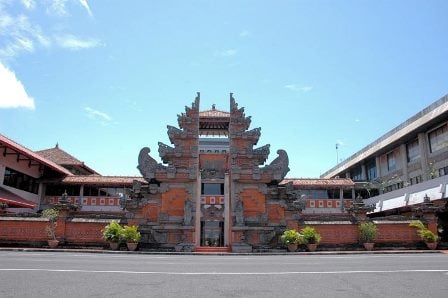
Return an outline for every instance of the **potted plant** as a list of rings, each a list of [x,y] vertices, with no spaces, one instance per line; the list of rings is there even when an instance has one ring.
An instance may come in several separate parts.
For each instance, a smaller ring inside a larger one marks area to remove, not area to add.
[[[315,229],[315,228],[308,226],[306,226],[299,231],[302,236],[300,239],[301,244],[305,244],[307,247],[309,251],[314,251],[318,248],[317,247],[321,240],[321,236]]]
[[[373,240],[376,238],[377,234],[377,226],[372,222],[363,222],[358,226],[359,234],[359,239],[361,243],[363,243],[364,246],[366,250],[373,250],[374,244]]]
[[[102,235],[104,240],[109,242],[110,248],[113,250],[117,250],[119,246],[120,242],[120,239],[123,228],[118,222],[113,220],[107,225],[106,225],[102,231]]]
[[[128,225],[124,226],[121,232],[120,239],[125,242],[126,242],[128,250],[132,251],[136,250],[139,241],[141,237],[141,235],[139,231],[138,232],[138,227],[134,225],[132,226],[126,226]]]
[[[59,215],[59,211],[54,208],[51,208],[43,210],[41,216],[48,219],[48,223],[45,228],[45,230],[47,233],[50,239],[48,239],[48,245],[52,248],[57,247],[59,243],[59,242],[56,238],[57,219]]]
[[[421,239],[425,242],[428,248],[432,250],[436,249],[437,246],[438,236],[431,231],[419,220],[414,220],[410,222],[409,226],[417,229],[417,233]]]
[[[288,251],[292,252],[296,250],[297,250],[298,244],[299,241],[301,236],[298,231],[297,231],[293,229],[289,229],[284,231],[281,237],[280,237],[282,242],[287,246],[288,250]]]

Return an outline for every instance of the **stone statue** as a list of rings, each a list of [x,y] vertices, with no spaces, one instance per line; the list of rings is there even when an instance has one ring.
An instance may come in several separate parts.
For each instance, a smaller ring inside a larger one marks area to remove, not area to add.
[[[156,169],[166,169],[166,167],[159,163],[153,158],[149,155],[151,149],[147,147],[143,147],[140,151],[138,159],[138,165],[137,167],[144,178],[148,181],[153,178],[154,178]]]
[[[189,226],[192,225],[193,221],[193,202],[190,200],[186,200],[184,204],[184,224],[185,226]]]
[[[276,152],[279,156],[275,159],[268,165],[264,167],[265,170],[272,171],[275,178],[275,179],[280,181],[283,180],[286,175],[289,171],[290,170],[288,166],[289,164],[289,159],[286,151],[281,149],[280,149]]]
[[[235,219],[237,227],[238,226],[244,226],[244,210],[243,201],[241,200],[237,200],[234,213],[235,215]]]

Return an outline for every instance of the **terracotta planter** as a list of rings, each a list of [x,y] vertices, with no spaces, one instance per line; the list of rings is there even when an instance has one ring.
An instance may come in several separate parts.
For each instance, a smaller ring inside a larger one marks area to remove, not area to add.
[[[374,247],[375,243],[363,243],[364,247],[367,251],[372,251]]]
[[[425,242],[428,248],[428,249],[433,250],[435,250],[437,247],[438,243],[436,242]]]
[[[110,248],[112,250],[118,250],[119,246],[120,243],[118,242],[109,242]]]
[[[47,240],[48,244],[50,247],[50,248],[54,248],[58,246],[59,242],[58,240]]]
[[[297,250],[298,246],[297,244],[288,244],[287,247],[289,252],[293,252]]]
[[[135,251],[137,249],[138,243],[128,242],[127,243],[127,247],[129,251]]]
[[[314,243],[312,244],[308,243],[310,244],[306,244],[308,251],[312,252],[316,251],[318,244]]]

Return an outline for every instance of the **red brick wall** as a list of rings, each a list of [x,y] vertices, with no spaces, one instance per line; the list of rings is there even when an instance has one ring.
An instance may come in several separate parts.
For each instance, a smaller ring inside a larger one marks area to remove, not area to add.
[[[0,242],[44,242],[48,240],[48,236],[45,229],[48,223],[47,221],[25,218],[20,219],[22,220],[10,220],[4,219],[0,220]],[[107,222],[73,222],[60,218],[58,221],[56,232],[56,238],[59,240],[65,241],[71,244],[92,244],[101,245],[106,243],[102,239],[102,235],[101,231],[107,224]]]
[[[354,244],[358,243],[359,234],[358,233],[358,225],[354,224],[338,224],[316,224],[308,225],[315,228],[321,235],[321,245],[337,245]],[[379,243],[416,243],[421,241],[414,228],[409,227],[409,223],[406,222],[402,223],[377,223],[378,235],[374,242]],[[305,226],[303,225],[299,225],[299,230]]]

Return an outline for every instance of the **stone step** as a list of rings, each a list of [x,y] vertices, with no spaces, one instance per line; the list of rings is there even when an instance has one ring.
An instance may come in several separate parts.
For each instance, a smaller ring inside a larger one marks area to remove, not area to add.
[[[231,251],[230,247],[214,247],[202,246],[198,246],[200,247],[195,247],[194,251],[196,252],[209,253],[226,253]]]

